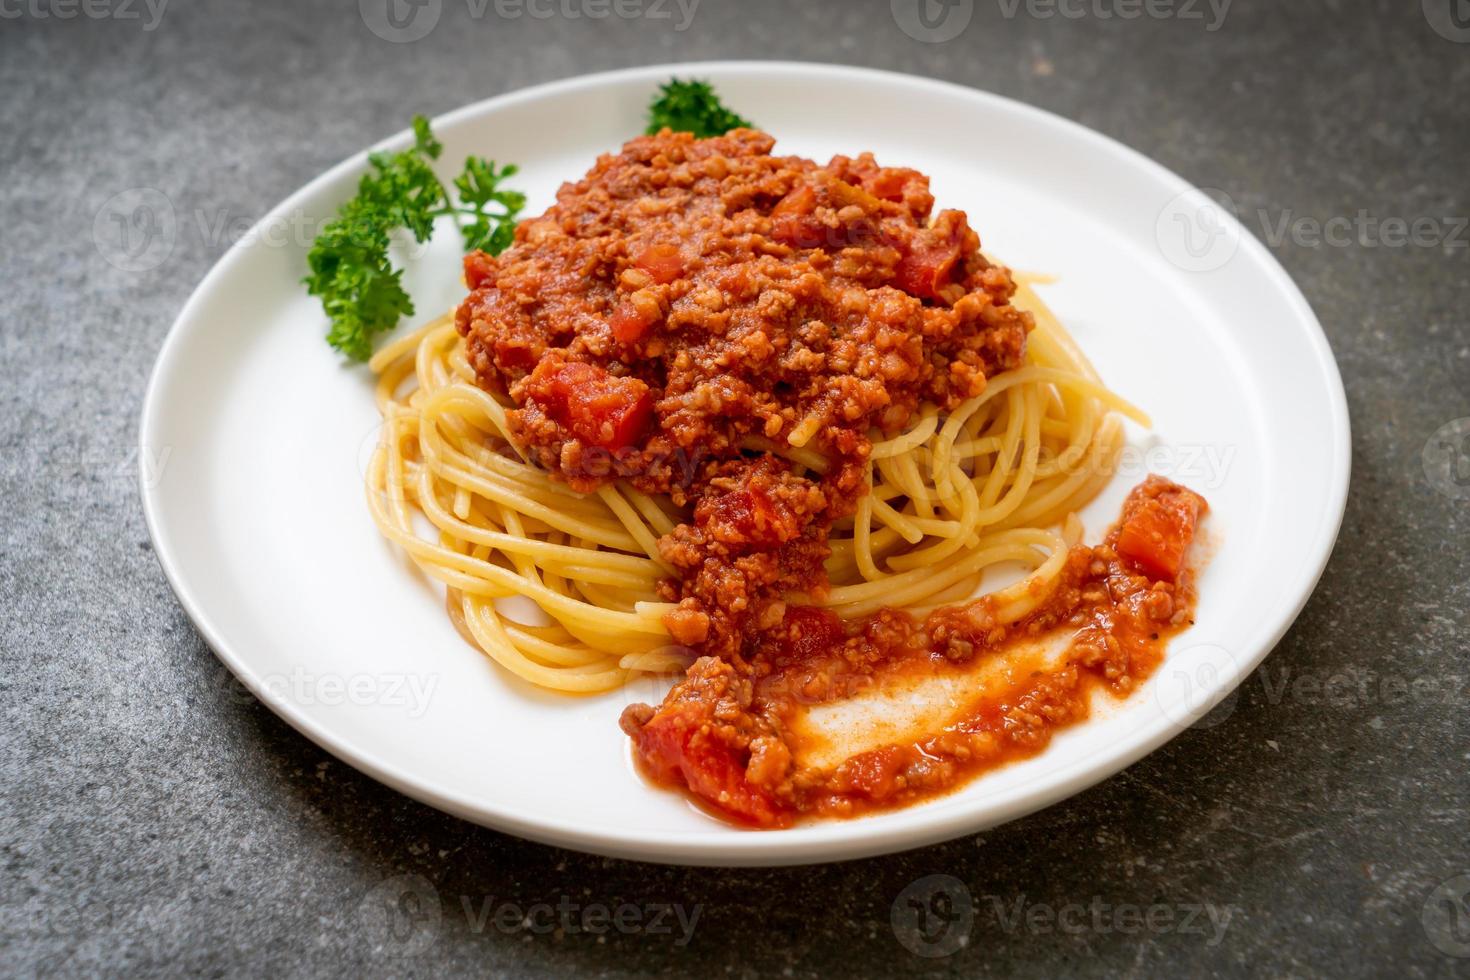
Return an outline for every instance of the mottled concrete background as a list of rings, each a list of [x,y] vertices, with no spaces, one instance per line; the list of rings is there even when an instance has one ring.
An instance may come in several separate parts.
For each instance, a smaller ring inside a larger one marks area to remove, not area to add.
[[[619,1],[639,18],[572,18],[600,0],[529,0],[526,8],[427,0],[400,12],[443,10],[432,32],[411,44],[382,40],[384,0],[270,3],[0,0],[0,535],[0,846],[0,973],[381,974],[1021,975],[1470,976],[1470,698],[1470,551],[1470,233],[1470,17],[1434,0],[1238,0],[1233,5],[1114,1],[955,0],[918,29],[912,2],[701,2]],[[1047,811],[984,835],[885,859],[797,870],[688,870],[621,863],[540,847],[460,822],[399,796],[330,758],[234,687],[175,602],[151,552],[137,500],[135,442],[140,399],[157,347],[186,297],[239,230],[330,164],[401,127],[411,107],[431,114],[535,82],[621,65],[728,57],[804,59],[870,65],[951,79],[1039,105],[1118,138],[1204,186],[1223,188],[1304,289],[1325,325],[1342,368],[1354,421],[1353,490],[1336,556],[1299,622],[1218,724],[1189,732],[1122,775]],[[138,273],[119,268],[105,203],[140,186],[158,188],[184,220],[168,258]],[[1324,241],[1303,222],[1370,221]]]

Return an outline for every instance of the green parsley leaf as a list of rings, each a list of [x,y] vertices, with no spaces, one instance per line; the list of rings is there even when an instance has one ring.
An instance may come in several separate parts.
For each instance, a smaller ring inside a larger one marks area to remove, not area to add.
[[[700,138],[722,135],[735,128],[755,128],[752,123],[725,107],[708,81],[694,80],[684,81],[674,78],[660,88],[660,94],[649,107],[647,134],[655,134],[665,127],[675,131],[689,132]]]
[[[474,156],[467,159],[464,173],[454,181],[460,203],[454,203],[430,164],[442,154],[442,144],[434,138],[426,117],[413,117],[414,147],[397,153],[374,153],[368,158],[372,170],[361,179],[356,196],[341,207],[337,216],[316,238],[307,256],[309,275],[303,280],[310,295],[319,297],[331,324],[327,339],[332,346],[356,361],[371,357],[374,336],[395,326],[401,317],[414,314],[413,303],[402,286],[401,271],[393,268],[389,258],[391,234],[404,228],[420,243],[432,237],[434,219],[452,214],[460,226],[467,251],[479,248],[496,255],[512,242],[516,218],[526,202],[523,194],[497,186],[517,170],[511,164],[497,170],[493,163]]]
[[[524,208],[526,201],[524,193],[499,188],[500,182],[518,173],[516,165],[508,164],[497,170],[495,162],[472,156],[466,159],[464,173],[453,181],[461,202],[472,210],[475,219],[460,228],[466,251],[483,250],[491,254],[498,254],[511,244],[514,234],[514,222],[510,219]],[[491,204],[499,206],[499,211],[488,210]]]

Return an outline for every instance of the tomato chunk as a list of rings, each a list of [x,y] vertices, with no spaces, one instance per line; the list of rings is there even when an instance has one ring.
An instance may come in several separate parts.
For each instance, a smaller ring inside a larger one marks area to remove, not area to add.
[[[480,249],[466,255],[463,260],[463,271],[466,284],[472,290],[478,289],[487,282],[493,282],[497,269],[496,260]]]
[[[1209,509],[1203,497],[1166,479],[1151,476],[1131,492],[1125,506],[1115,545],[1118,553],[1152,579],[1176,581],[1183,567],[1185,555],[1193,539],[1199,517]]]
[[[607,323],[612,329],[613,337],[621,344],[632,344],[638,342],[653,324],[653,320],[639,312],[637,307],[630,302],[618,303],[618,307],[608,319]]]
[[[759,826],[775,826],[782,818],[776,803],[769,795],[746,781],[744,766],[733,748],[717,740],[706,730],[698,712],[685,706],[673,706],[661,710],[633,736],[639,756],[655,779],[665,782],[682,780],[692,794],[738,820]]]
[[[540,354],[521,337],[498,338],[493,345],[497,364],[504,368],[527,370],[533,367],[538,362]]]
[[[913,750],[898,746],[888,746],[883,748],[855,755],[847,759],[840,765],[837,776],[846,790],[860,794],[876,801],[888,800],[905,787],[902,778],[911,763],[910,754]]]
[[[906,186],[911,182],[925,180],[920,172],[907,168],[881,168],[874,174],[862,180],[864,187],[877,197],[886,200],[902,202]]]
[[[816,195],[814,190],[810,185],[802,184],[792,190],[776,204],[771,213],[773,218],[796,215],[809,214],[814,210],[816,203]]]
[[[827,229],[813,213],[817,202],[817,197],[813,188],[808,185],[800,185],[787,194],[772,210],[772,238],[785,244],[800,248],[810,248],[821,247],[827,236]]]
[[[936,233],[935,229],[928,229],[915,235],[909,249],[896,268],[894,285],[910,295],[924,299],[936,300],[941,298],[941,291],[952,282],[952,273],[962,254],[964,225],[955,221],[947,234]]]
[[[667,284],[680,278],[684,270],[683,258],[678,248],[673,244],[660,243],[651,245],[641,251],[634,259],[634,265],[647,273],[658,283]]]
[[[774,547],[794,536],[799,529],[794,526],[794,518],[786,509],[781,507],[759,486],[750,486],[706,498],[696,507],[696,522],[717,540],[742,547]]]
[[[794,661],[815,660],[830,656],[847,639],[847,635],[837,614],[817,606],[792,606],[786,610],[786,617],[780,627],[786,631],[785,654]]]
[[[617,450],[633,445],[651,418],[653,410],[653,395],[645,383],[635,378],[613,376],[601,367],[585,363],[542,360],[529,378],[528,397],[575,438],[588,444],[610,450]]]

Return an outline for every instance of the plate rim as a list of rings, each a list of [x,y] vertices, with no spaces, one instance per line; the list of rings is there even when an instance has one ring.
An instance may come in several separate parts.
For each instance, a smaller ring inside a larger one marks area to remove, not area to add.
[[[185,579],[180,559],[165,530],[162,505],[145,469],[151,431],[159,425],[161,393],[194,312],[242,258],[239,243],[219,258],[189,296],[164,337],[146,385],[139,422],[139,486],[147,532],[164,575],[189,619],[218,659],[282,720],[334,757],[410,798],[471,822],[539,842],[608,856],[659,863],[724,866],[780,866],[847,860],[913,849],[1008,822],[1056,803],[1117,774],[1170,741],[1238,687],[1283,638],[1315,591],[1334,549],[1344,517],[1351,473],[1351,421],[1340,371],[1322,324],[1294,280],[1272,253],[1231,214],[1222,216],[1278,288],[1301,322],[1327,391],[1332,427],[1328,501],[1304,564],[1303,588],[1284,614],[1246,645],[1238,678],[1188,713],[1175,713],[1131,747],[1101,759],[1081,760],[1053,774],[1047,785],[982,814],[969,806],[940,810],[923,826],[874,826],[866,820],[828,821],[782,830],[736,834],[723,827],[669,838],[589,829],[588,824],[527,814],[514,808],[469,801],[449,788],[418,778],[339,735],[266,685],[216,627]],[[938,89],[1034,119],[1123,158],[1181,194],[1198,188],[1161,164],[1112,137],[1040,107],[966,85],[915,74],[840,64],[779,60],[720,60],[640,66],[566,77],[513,90],[453,109],[431,120],[436,128],[517,104],[604,84],[681,75],[791,73],[832,81],[857,76],[872,81]],[[406,129],[348,157],[315,177],[267,211],[256,228],[349,173],[363,170],[369,152],[408,146],[412,133]]]

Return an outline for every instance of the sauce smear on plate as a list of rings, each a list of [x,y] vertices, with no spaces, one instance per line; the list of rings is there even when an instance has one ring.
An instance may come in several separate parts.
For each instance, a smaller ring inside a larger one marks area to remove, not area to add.
[[[626,710],[623,722],[644,772],[657,782],[686,789],[702,804],[738,823],[760,827],[783,827],[802,815],[849,816],[904,806],[951,790],[983,772],[1042,751],[1057,730],[1087,719],[1095,692],[1125,697],[1159,666],[1169,637],[1192,623],[1195,594],[1185,557],[1207,504],[1198,494],[1156,476],[1131,491],[1118,523],[1098,546],[1074,546],[1052,594],[1032,613],[1009,625],[997,625],[989,598],[937,609],[921,621],[899,610],[885,610],[859,623],[846,623],[813,606],[791,609],[781,629],[767,633],[751,671],[712,657],[701,658],[658,709],[638,704]],[[851,755],[834,766],[803,766],[800,760],[815,748],[800,717],[815,706],[873,696],[886,688],[902,689],[914,678],[959,675],[1002,659],[1004,668],[972,700],[955,705],[940,725],[915,739]],[[1047,638],[1066,637],[1060,656],[1046,656],[1039,647]]]

